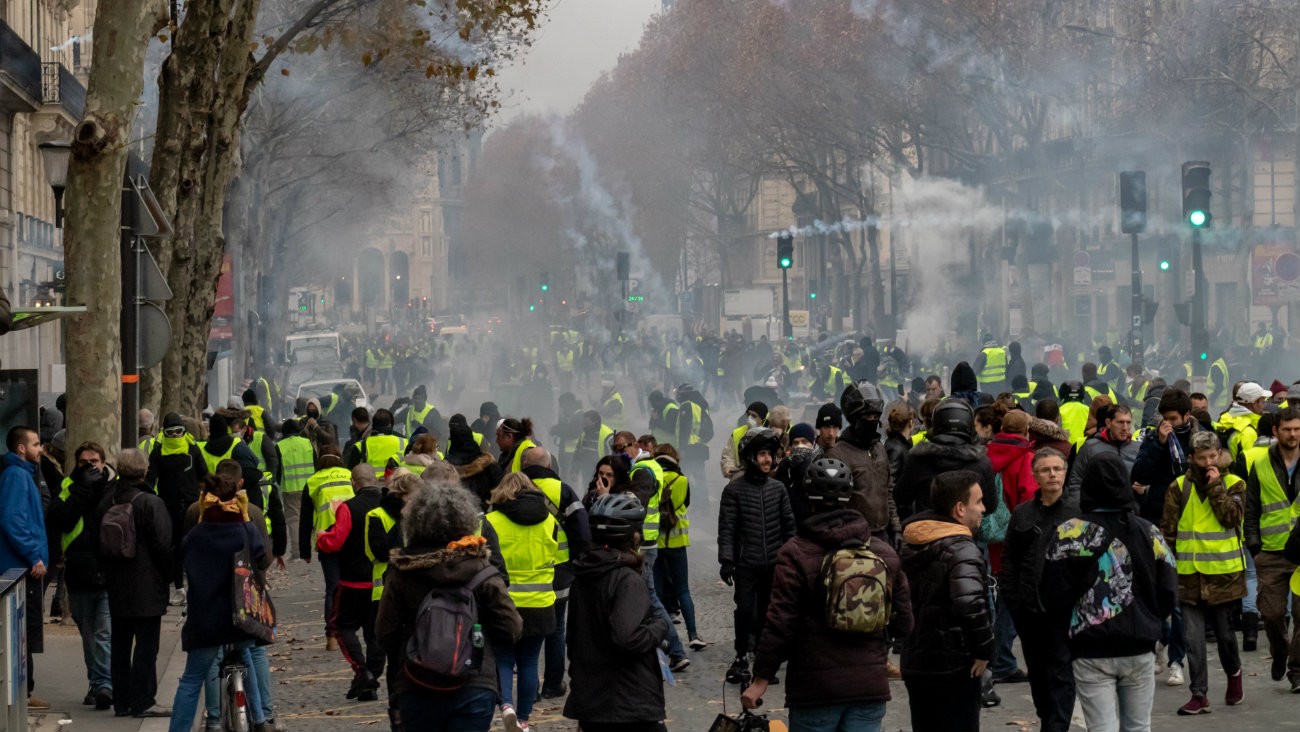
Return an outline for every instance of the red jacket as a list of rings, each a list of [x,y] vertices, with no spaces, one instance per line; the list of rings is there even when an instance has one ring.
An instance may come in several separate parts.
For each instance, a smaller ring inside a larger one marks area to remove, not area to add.
[[[1032,472],[1032,464],[1034,448],[1026,438],[1013,433],[999,433],[986,445],[989,459],[994,471],[1001,476],[1002,486],[1002,500],[1006,502],[1008,510],[1012,511],[1021,503],[1031,499],[1037,494],[1038,488]],[[991,566],[995,572],[1000,571],[1001,543],[989,546]]]

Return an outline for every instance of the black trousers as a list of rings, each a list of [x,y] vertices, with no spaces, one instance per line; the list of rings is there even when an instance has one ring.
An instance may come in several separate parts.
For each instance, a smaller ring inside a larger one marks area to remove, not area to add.
[[[744,568],[736,567],[734,575],[734,607],[735,648],[737,657],[742,657],[756,648],[765,621],[772,588],[774,567]]]
[[[1072,669],[1071,653],[1068,646],[1065,625],[1053,622],[1044,614],[1012,610],[1012,617],[1022,645],[1033,701],[1043,732],[1068,732],[1075,701],[1075,686]]]
[[[345,658],[355,673],[359,674],[364,670],[368,670],[377,678],[382,675],[385,663],[385,655],[377,640],[374,629],[378,604],[371,599],[372,588],[356,588],[340,585],[337,589],[333,606],[333,616],[330,620],[330,625]],[[364,653],[357,635],[359,629],[366,643]]]
[[[980,679],[971,677],[968,670],[957,674],[929,676],[905,676],[904,680],[908,694],[913,732],[978,732],[981,706],[980,697]]]
[[[116,712],[135,714],[154,706],[156,702],[157,685],[156,664],[160,642],[161,616],[139,618],[111,616],[111,675],[113,686],[114,707]]]

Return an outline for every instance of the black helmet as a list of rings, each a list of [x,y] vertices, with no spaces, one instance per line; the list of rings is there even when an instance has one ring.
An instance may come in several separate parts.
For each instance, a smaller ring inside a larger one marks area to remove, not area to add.
[[[845,417],[851,424],[864,416],[872,414],[879,415],[883,414],[884,400],[880,392],[875,385],[867,381],[847,386],[841,397],[840,407]]]
[[[1070,380],[1062,383],[1058,393],[1062,403],[1072,401],[1076,401],[1081,402],[1085,400],[1085,388],[1082,382],[1078,380]]]
[[[853,489],[853,482],[851,470],[844,462],[833,458],[821,457],[812,462],[806,472],[804,481],[806,498],[812,503],[830,507],[844,507],[848,505]]]
[[[742,467],[748,467],[753,464],[758,453],[764,450],[771,451],[775,459],[781,447],[781,439],[777,432],[767,427],[750,428],[742,437],[738,446],[738,457]]]
[[[599,497],[593,504],[589,513],[590,529],[594,540],[600,543],[621,543],[632,538],[636,532],[640,531],[647,512],[636,496],[630,493],[611,493]]]
[[[975,437],[974,424],[974,414],[972,408],[964,399],[950,397],[944,399],[935,410],[932,417],[930,435],[937,436],[948,434],[957,434],[971,441]]]

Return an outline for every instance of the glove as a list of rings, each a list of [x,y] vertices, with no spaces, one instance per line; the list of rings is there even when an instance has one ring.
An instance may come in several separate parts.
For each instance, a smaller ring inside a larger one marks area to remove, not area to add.
[[[721,563],[720,572],[720,578],[727,586],[732,586],[735,568],[733,563],[729,561],[725,561]]]
[[[69,476],[72,482],[72,490],[80,489],[87,492],[92,488],[101,484],[104,478],[103,473],[99,468],[87,464],[75,467]]]

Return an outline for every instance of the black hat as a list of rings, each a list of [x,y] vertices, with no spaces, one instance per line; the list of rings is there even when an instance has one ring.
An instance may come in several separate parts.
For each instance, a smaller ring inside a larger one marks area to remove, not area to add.
[[[842,427],[843,423],[843,414],[839,407],[832,403],[825,403],[818,410],[815,422],[815,426],[819,428],[832,426],[837,427]]]
[[[425,385],[421,384],[414,388],[412,399],[417,399],[422,398],[427,398],[427,390]]]
[[[184,427],[184,422],[181,416],[177,413],[173,412],[169,412],[164,416],[163,423],[163,428],[166,429],[176,427]]]
[[[754,401],[747,406],[747,411],[752,412],[759,416],[760,420],[766,420],[768,413],[768,409],[767,405],[760,401]]]

